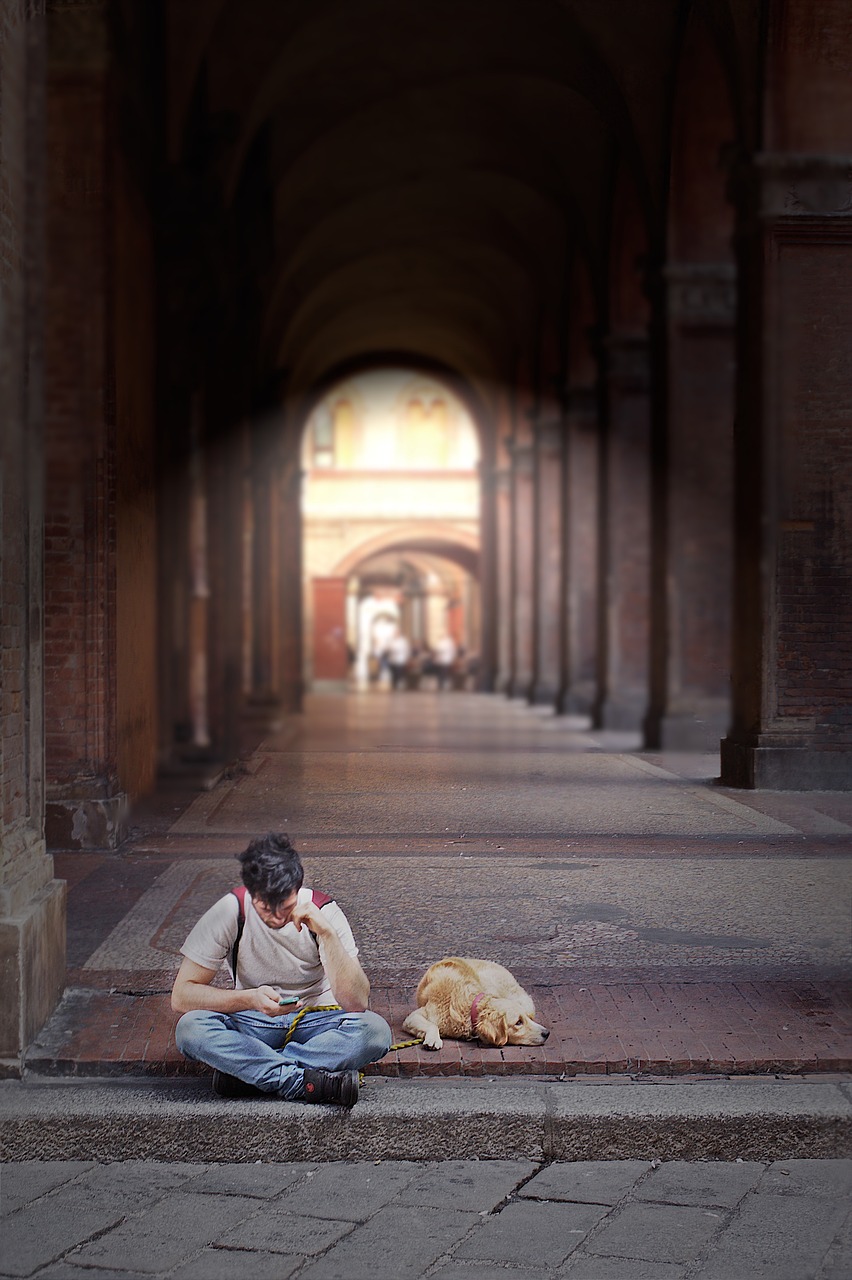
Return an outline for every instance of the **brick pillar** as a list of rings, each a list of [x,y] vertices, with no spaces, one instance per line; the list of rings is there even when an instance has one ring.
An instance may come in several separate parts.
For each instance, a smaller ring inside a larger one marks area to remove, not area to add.
[[[661,492],[653,507],[662,521],[655,570],[660,575],[659,616],[654,618],[655,640],[662,651],[655,675],[652,705],[646,725],[646,745],[656,749],[713,750],[729,725],[729,693],[732,556],[732,465],[734,401],[734,330],[736,289],[733,263],[670,263],[664,274],[667,291],[668,355],[667,430]]]
[[[757,154],[744,181],[740,250],[743,297],[736,448],[736,509],[734,699],[732,730],[722,742],[722,781],[731,786],[783,789],[849,789],[852,785],[852,510],[852,432],[850,428],[852,325],[852,155]]]
[[[208,506],[208,540],[210,563],[210,587],[208,641],[209,663],[209,699],[212,748],[216,759],[230,761],[240,752],[240,714],[243,703],[241,682],[242,632],[241,602],[242,591],[242,438],[240,425],[221,425],[208,445],[208,468],[210,499]]]
[[[564,426],[560,415],[537,418],[534,425],[534,493],[535,551],[533,608],[534,626],[533,676],[529,692],[530,702],[556,705],[560,682],[560,650],[563,559],[562,518],[562,493]]]
[[[532,683],[533,667],[533,590],[535,565],[534,516],[534,448],[532,442],[515,440],[511,446],[512,574],[510,601],[511,633],[511,670],[506,692],[511,697],[527,697]]]
[[[598,588],[599,452],[600,442],[598,389],[594,386],[572,386],[569,391],[565,423],[565,453],[563,475],[563,535],[565,547],[565,576],[562,616],[562,672],[557,704],[558,712],[591,716],[596,699],[598,670]]]
[[[499,661],[499,542],[496,474],[493,461],[493,452],[489,448],[487,456],[479,462],[481,548],[479,559],[479,591],[475,580],[466,577],[465,615],[466,619],[466,642],[470,653],[477,649],[479,662],[476,686],[479,690],[491,692],[497,688]]]
[[[44,279],[42,253],[44,218],[44,172],[43,168],[45,19],[43,4],[22,1],[5,5],[0,12],[0,82],[3,86],[3,110],[0,116],[0,258],[5,266],[0,274],[0,543],[0,846],[0,966],[3,993],[0,1002],[0,1075],[21,1075],[23,1051],[55,1007],[63,988],[65,963],[65,884],[54,879],[53,860],[46,852],[43,834],[44,809],[42,660],[43,628],[42,559],[43,472]]]
[[[47,138],[49,169],[46,371],[45,680],[47,781],[46,834],[49,845],[79,849],[116,847],[124,837],[129,800],[119,781],[116,724],[116,454],[114,376],[111,346],[111,223],[108,46],[105,5],[94,4],[82,8],[55,6],[50,14]]]
[[[304,687],[302,658],[301,505],[302,472],[296,451],[280,468],[277,487],[278,575],[273,584],[276,613],[276,629],[277,649],[275,656],[282,709],[286,712],[301,712]]]
[[[650,374],[648,338],[641,334],[627,331],[614,333],[607,342],[607,411],[603,437],[602,468],[602,523],[603,596],[602,679],[594,712],[595,726],[604,728],[639,729],[648,706],[649,686],[650,499]]]
[[[511,470],[504,466],[496,469],[493,475],[497,553],[497,599],[494,622],[497,634],[497,663],[494,690],[507,693],[511,685],[512,611],[511,584],[512,580],[511,517]]]

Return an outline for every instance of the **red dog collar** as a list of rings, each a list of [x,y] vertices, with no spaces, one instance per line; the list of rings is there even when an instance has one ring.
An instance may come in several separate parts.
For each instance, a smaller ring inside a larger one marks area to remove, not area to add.
[[[473,1032],[476,1033],[479,1006],[481,1002],[485,997],[485,993],[480,992],[475,997],[472,1003],[470,1013],[471,1023]]]

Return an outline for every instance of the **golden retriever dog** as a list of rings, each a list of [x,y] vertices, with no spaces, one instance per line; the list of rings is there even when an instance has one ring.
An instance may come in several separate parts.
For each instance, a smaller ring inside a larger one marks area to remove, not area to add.
[[[478,1039],[485,1044],[499,1047],[507,1044],[532,1046],[543,1045],[550,1032],[534,1019],[534,1002],[505,967],[490,961],[467,957],[446,957],[430,966],[420,982],[416,994],[418,1007],[406,1017],[403,1026],[411,1035],[422,1035],[424,1047],[438,1051],[442,1046],[442,1036],[458,1039]]]

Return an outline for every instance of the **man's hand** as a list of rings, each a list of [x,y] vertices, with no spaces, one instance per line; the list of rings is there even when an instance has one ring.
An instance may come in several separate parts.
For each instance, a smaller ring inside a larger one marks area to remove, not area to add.
[[[236,990],[211,986],[217,971],[200,966],[184,957],[174,984],[171,1001],[173,1010],[182,1014],[193,1009],[205,1009],[229,1013],[255,1011],[271,1017],[282,1017],[292,1013],[301,1005],[303,1001],[289,1001],[282,1006],[278,994],[274,988],[266,984],[254,989]]]
[[[357,958],[350,956],[343,947],[337,932],[313,901],[295,906],[290,920],[300,932],[302,924],[309,928],[316,936],[320,945],[320,958],[336,1000],[345,1011],[360,1012],[367,1009],[370,989],[369,982]]]
[[[289,1003],[285,1006],[281,1006],[279,994],[270,986],[264,985],[254,989],[249,989],[240,993],[251,1000],[250,1008],[255,1011],[271,1017],[277,1017],[293,1011],[293,1005]]]
[[[311,899],[305,903],[297,905],[291,915],[290,920],[300,932],[303,924],[319,938],[326,939],[335,932],[323,917],[321,912]]]

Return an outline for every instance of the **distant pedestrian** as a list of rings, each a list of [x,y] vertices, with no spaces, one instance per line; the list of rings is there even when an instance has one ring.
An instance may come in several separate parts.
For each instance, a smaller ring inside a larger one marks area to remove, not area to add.
[[[222,1097],[265,1095],[281,1099],[353,1105],[358,1098],[359,1068],[385,1055],[392,1039],[387,1022],[368,1009],[370,985],[358,959],[358,950],[345,914],[334,901],[303,886],[303,868],[298,854],[285,834],[271,834],[251,842],[239,856],[245,890],[242,934],[240,902],[235,892],[228,892],[199,919],[182,948],[183,960],[173,986],[172,1007],[182,1014],[176,1029],[176,1042],[183,1055],[214,1067],[213,1087]],[[233,990],[212,985],[224,961],[232,963]]]
[[[452,669],[457,653],[455,641],[448,633],[444,633],[436,643],[434,651],[434,663],[438,681],[438,688],[443,690],[449,683]]]
[[[411,656],[411,645],[406,635],[399,630],[390,642],[388,650],[388,658],[393,689],[405,687],[407,665]]]

